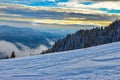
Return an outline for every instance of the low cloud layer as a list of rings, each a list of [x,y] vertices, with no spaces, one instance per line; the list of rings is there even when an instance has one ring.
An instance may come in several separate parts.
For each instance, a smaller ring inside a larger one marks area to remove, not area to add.
[[[35,55],[39,54],[43,51],[48,49],[49,48],[43,45],[40,45],[39,47],[35,49],[31,49],[28,47],[20,43],[17,44],[22,48],[22,50],[18,49],[15,45],[9,42],[1,40],[0,43],[0,58],[6,58],[4,57],[9,56],[9,58],[14,50],[16,57],[20,57],[27,56]]]

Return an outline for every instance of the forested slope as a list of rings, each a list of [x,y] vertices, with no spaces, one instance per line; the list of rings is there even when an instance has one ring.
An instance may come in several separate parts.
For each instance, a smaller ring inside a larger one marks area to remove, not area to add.
[[[107,26],[103,28],[104,27],[90,29],[89,31],[89,29],[85,30],[80,30],[73,34],[71,34],[67,35],[64,39],[60,39],[51,47],[53,48],[51,48],[46,51],[42,52],[43,53],[41,54],[54,52],[65,51],[77,49],[85,48],[94,46],[103,44],[115,42],[120,41],[120,20],[117,20],[115,21],[108,26]]]

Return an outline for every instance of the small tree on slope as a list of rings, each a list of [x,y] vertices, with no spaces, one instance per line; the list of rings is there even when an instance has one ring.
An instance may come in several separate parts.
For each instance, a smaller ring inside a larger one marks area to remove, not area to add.
[[[15,52],[13,51],[11,55],[11,58],[15,58]]]

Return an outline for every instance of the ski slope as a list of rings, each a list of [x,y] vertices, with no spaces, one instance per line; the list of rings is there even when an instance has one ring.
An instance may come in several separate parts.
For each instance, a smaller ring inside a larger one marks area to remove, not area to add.
[[[89,48],[81,49],[70,51],[55,53],[29,57],[20,58],[5,60],[0,60],[0,80],[120,80],[120,42],[116,42],[116,43],[107,44]]]

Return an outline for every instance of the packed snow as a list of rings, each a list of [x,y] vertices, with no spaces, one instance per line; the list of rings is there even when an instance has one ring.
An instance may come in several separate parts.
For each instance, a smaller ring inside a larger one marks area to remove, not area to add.
[[[120,80],[120,42],[115,42],[117,43],[112,43],[98,46],[94,47],[81,49],[69,51],[61,52],[54,53],[36,56],[27,57],[21,58],[12,59],[4,60],[0,60],[0,80]]]

